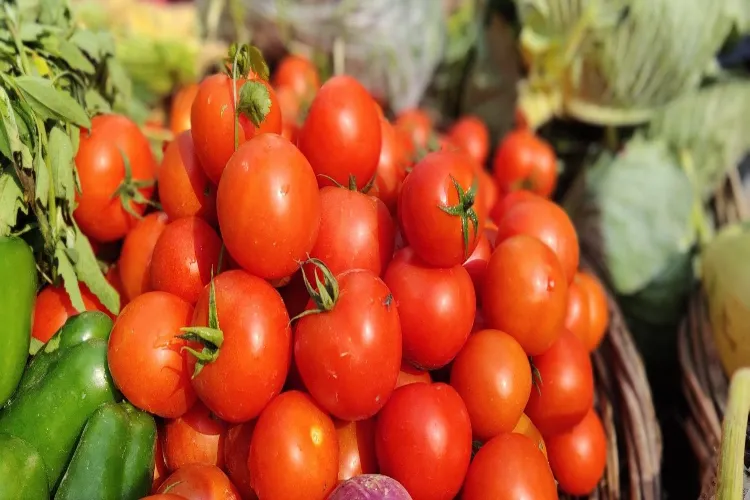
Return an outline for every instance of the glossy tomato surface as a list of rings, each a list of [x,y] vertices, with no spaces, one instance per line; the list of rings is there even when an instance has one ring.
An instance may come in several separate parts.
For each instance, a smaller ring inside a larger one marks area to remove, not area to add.
[[[486,162],[489,151],[489,131],[483,121],[475,116],[468,115],[461,118],[454,123],[449,130],[448,135],[452,142],[473,158],[473,160],[482,165]]]
[[[371,418],[359,421],[335,421],[339,447],[339,468],[338,481],[344,481],[358,475],[376,473],[378,469],[376,456],[374,435],[375,431],[375,420]]]
[[[63,286],[56,286],[48,285],[38,294],[34,304],[34,314],[31,335],[39,341],[46,343],[69,318],[80,313],[73,305]],[[98,299],[83,283],[79,283],[81,294],[86,311],[102,311],[111,316],[111,313],[101,303]]]
[[[508,193],[518,189],[527,189],[541,196],[548,197],[552,195],[557,183],[557,161],[554,151],[551,146],[528,129],[517,129],[506,135],[498,147],[493,160],[493,170],[495,179],[501,192]]]
[[[224,450],[227,428],[227,424],[211,414],[210,410],[198,400],[188,412],[178,418],[166,421],[164,428],[164,455],[166,466],[171,472],[185,465],[196,463],[209,464],[224,468]]]
[[[154,290],[151,283],[151,262],[155,245],[168,223],[168,216],[163,212],[154,212],[143,217],[127,235],[123,243],[118,263],[119,271],[125,297],[129,301],[146,292]]]
[[[224,472],[216,466],[208,464],[191,464],[182,467],[171,474],[159,488],[158,493],[167,493],[180,496],[190,500],[196,499],[205,500],[240,500],[239,494]]]

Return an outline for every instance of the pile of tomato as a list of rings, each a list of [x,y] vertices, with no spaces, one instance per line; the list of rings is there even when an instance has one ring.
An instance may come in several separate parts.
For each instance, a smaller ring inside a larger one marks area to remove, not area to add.
[[[92,119],[92,131],[82,134],[76,161],[81,187],[74,218],[102,254],[114,247],[119,254],[106,275],[119,292],[123,306],[109,339],[108,366],[118,388],[132,404],[161,418],[152,498],[293,500],[326,500],[339,482],[361,474],[380,473],[400,482],[414,500],[558,498],[558,489],[575,496],[591,493],[603,476],[608,449],[602,424],[594,409],[594,384],[590,355],[604,336],[608,323],[607,297],[596,277],[580,269],[576,229],[562,208],[550,200],[557,181],[556,156],[548,144],[521,126],[503,138],[490,162],[488,128],[471,115],[438,132],[425,110],[408,110],[390,120],[361,84],[347,76],[334,76],[322,84],[314,67],[305,59],[289,55],[268,82],[251,73],[239,78],[220,72],[177,95],[170,125],[177,134],[158,165],[141,130],[124,116],[104,115]],[[74,310],[62,288],[47,287],[37,300],[33,336],[45,342]],[[238,90],[247,79],[265,85],[271,103],[258,125],[235,109]],[[103,309],[95,296],[83,290],[87,308]]]

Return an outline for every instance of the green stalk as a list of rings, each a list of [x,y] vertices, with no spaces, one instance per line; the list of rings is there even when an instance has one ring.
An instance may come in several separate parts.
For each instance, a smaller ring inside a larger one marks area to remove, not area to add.
[[[744,473],[744,453],[746,432],[750,410],[750,368],[740,368],[732,377],[729,390],[728,403],[722,426],[722,436],[719,463],[718,461],[716,500],[741,500],[743,495]]]

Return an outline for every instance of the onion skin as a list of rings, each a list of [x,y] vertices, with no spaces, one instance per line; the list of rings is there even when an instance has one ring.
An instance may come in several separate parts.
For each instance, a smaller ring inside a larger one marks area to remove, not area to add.
[[[387,476],[376,474],[367,474],[356,476],[341,483],[331,494],[327,500],[412,500],[412,498],[404,487],[396,480]]]

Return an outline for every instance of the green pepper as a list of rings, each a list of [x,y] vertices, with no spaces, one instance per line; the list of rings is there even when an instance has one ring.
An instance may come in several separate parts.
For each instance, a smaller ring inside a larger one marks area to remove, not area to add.
[[[108,369],[107,360],[107,341],[95,336],[83,335],[81,331],[63,327],[49,342],[50,349],[37,355],[31,364],[41,364],[23,377],[18,389],[7,405],[0,413],[0,431],[23,439],[39,452],[45,465],[49,489],[53,490],[73,453],[76,443],[87,421],[101,404],[116,401],[118,394]],[[67,321],[79,321],[74,317]]]
[[[0,499],[49,500],[49,491],[45,468],[40,454],[30,445],[22,439],[0,432]]]
[[[12,396],[21,379],[28,356],[31,333],[31,328],[37,284],[37,275],[34,256],[30,248],[22,239],[15,237],[0,237],[0,323],[2,330],[0,337],[0,395],[0,407]]]
[[[87,423],[66,472],[63,476],[54,498],[60,500],[96,499],[101,500],[129,500],[147,496],[152,484],[155,454],[156,425],[152,416],[136,409],[128,402],[121,403],[111,403],[100,406]]]

